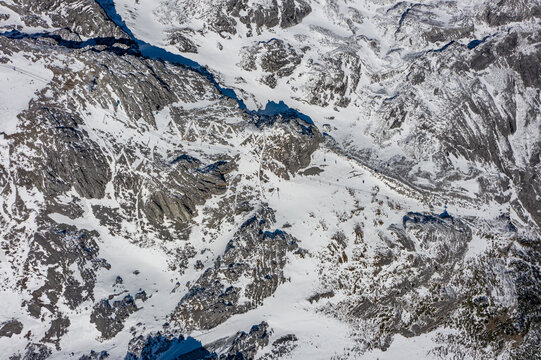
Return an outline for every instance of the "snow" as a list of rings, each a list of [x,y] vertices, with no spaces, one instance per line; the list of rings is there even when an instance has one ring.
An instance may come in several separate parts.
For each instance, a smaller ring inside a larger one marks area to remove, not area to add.
[[[167,268],[168,256],[157,248],[143,248],[132,243],[128,239],[121,236],[114,236],[110,234],[106,227],[102,226],[92,213],[91,205],[102,204],[102,200],[81,200],[86,212],[81,218],[74,219],[55,213],[48,214],[50,218],[59,223],[73,225],[81,229],[95,230],[99,232],[102,240],[100,244],[100,256],[106,259],[111,266],[110,270],[100,272],[96,283],[95,294],[96,299],[108,298],[112,291],[112,286],[117,276],[123,277],[127,292],[134,295],[143,288],[149,297],[148,301],[137,305],[143,308],[131,315],[124,325],[128,329],[143,320],[147,331],[159,330],[166,319],[178,302],[178,298],[168,295],[168,290],[173,288],[174,281],[179,275]],[[126,354],[126,345],[131,338],[130,333],[126,331],[122,332],[114,339],[103,342],[99,340],[99,334],[90,320],[91,307],[86,307],[86,310],[73,314],[68,332],[62,339],[61,346],[63,350],[54,357],[61,358],[72,352],[82,355],[90,348],[106,348],[113,358],[118,358]],[[80,337],[81,332],[88,335],[84,337]],[[73,313],[66,308],[65,313]],[[137,275],[133,272],[140,271]]]
[[[385,360],[410,359],[425,359],[429,360],[434,359],[439,359],[441,358],[429,352],[438,345],[435,336],[441,334],[452,334],[456,332],[450,329],[439,329],[431,332],[410,338],[407,338],[399,334],[395,335],[390,347],[386,351],[378,350],[371,351],[364,354],[357,359],[362,360],[366,360],[370,359]]]
[[[342,229],[351,232],[354,225],[360,219],[355,216],[340,226],[338,219],[342,212],[353,207],[356,200],[366,206],[365,216],[375,212],[374,189],[379,188],[377,198],[397,201],[405,208],[418,207],[417,201],[403,198],[401,190],[379,175],[350,159],[325,150],[319,150],[313,153],[311,166],[322,167],[323,172],[315,176],[296,176],[287,181],[267,172],[270,182],[255,184],[248,177],[257,178],[262,157],[253,151],[272,130],[266,129],[254,143],[239,145],[248,134],[236,134],[234,140],[239,143],[229,146],[211,145],[203,138],[195,143],[183,142],[185,149],[206,153],[236,152],[240,157],[238,161],[240,172],[229,175],[247,187],[259,187],[261,196],[276,212],[277,228],[288,222],[292,227],[284,229],[300,240],[300,245],[314,255],[327,245],[331,235]],[[141,305],[143,309],[131,315],[124,325],[127,330],[139,322],[145,323],[146,332],[159,329],[187,289],[184,284],[195,281],[201,274],[192,267],[198,259],[208,266],[223,252],[227,243],[246,216],[236,218],[233,224],[224,224],[209,242],[209,235],[202,232],[204,228],[205,211],[219,206],[220,197],[215,197],[198,209],[199,215],[194,219],[189,243],[197,253],[182,276],[167,270],[168,256],[157,248],[141,248],[121,236],[114,236],[93,216],[91,205],[102,205],[115,208],[120,206],[116,201],[112,190],[108,190],[105,198],[98,200],[80,200],[86,212],[81,218],[73,219],[54,213],[48,215],[55,221],[76,226],[81,229],[96,230],[101,234],[100,255],[112,265],[111,270],[100,272],[95,292],[96,299],[105,298],[110,294],[116,275],[125,279],[125,289],[132,295],[140,289],[145,289],[152,297]],[[265,300],[261,307],[235,316],[211,331],[187,334],[201,341],[204,345],[240,330],[246,330],[262,321],[267,321],[273,330],[273,339],[295,332],[300,345],[293,358],[307,359],[319,356],[328,357],[342,353],[355,344],[349,335],[351,330],[347,324],[315,311],[317,304],[310,304],[306,299],[319,290],[319,280],[313,275],[318,272],[319,259],[313,255],[302,259],[292,257],[284,270],[290,281],[280,286],[273,296]],[[148,131],[143,138],[137,130],[124,126],[129,120],[121,109],[100,109],[87,105],[88,116],[84,126],[92,138],[106,148],[109,136],[122,143],[136,141],[154,148],[156,152],[166,154],[171,145],[180,140],[172,138],[172,121],[169,107],[156,114],[156,129]],[[72,352],[82,354],[80,349],[105,349],[114,357],[124,354],[130,333],[124,331],[112,340],[100,342],[98,333],[89,321],[90,308],[74,315],[68,332],[61,344],[63,350],[54,356],[61,357]],[[402,214],[398,212],[388,214],[385,224],[400,223]],[[367,237],[370,247],[378,246],[377,234],[368,229]],[[137,224],[126,224],[125,231],[137,233]],[[197,103],[176,105],[197,108],[208,103],[204,101]],[[314,219],[327,225],[327,229],[314,226]],[[177,282],[182,285],[175,292],[169,293]],[[78,336],[82,331],[90,335],[84,338]],[[120,155],[111,153],[111,161]],[[167,244],[171,250],[179,244]],[[139,269],[140,275],[132,274]],[[201,249],[208,249],[203,255]]]
[[[177,343],[164,353],[155,359],[158,360],[173,360],[178,359],[179,356],[186,354],[194,350],[201,348],[201,343],[194,339],[189,337],[183,341]]]
[[[21,15],[11,9],[8,5],[13,5],[11,0],[7,0],[0,4],[0,13],[7,15],[7,19],[4,17],[0,18],[0,29],[23,28],[25,32],[32,33],[38,33],[46,31],[51,31],[52,22],[49,16],[45,14],[40,14],[40,19],[44,21],[45,27],[41,26],[28,26],[25,21],[21,20]]]
[[[85,214],[75,219],[52,212],[48,217],[56,222],[98,232],[100,253],[112,269],[99,271],[95,292],[95,299],[107,298],[114,290],[112,285],[118,275],[125,280],[121,289],[133,295],[143,288],[149,296],[148,301],[136,303],[142,308],[126,320],[123,333],[105,342],[89,319],[93,303],[88,302],[75,312],[63,304],[61,311],[70,317],[71,324],[53,358],[67,358],[72,352],[79,356],[91,349],[106,349],[114,359],[122,357],[132,336],[127,330],[141,322],[145,329],[137,332],[143,334],[159,330],[187,290],[186,283],[196,281],[202,272],[192,266],[199,260],[207,267],[212,266],[246,216],[234,215],[233,220],[208,229],[205,213],[221,206],[224,199],[231,199],[244,189],[255,193],[276,212],[276,227],[296,237],[307,254],[304,259],[290,254],[284,273],[289,280],[257,308],[235,316],[210,331],[195,331],[189,335],[205,345],[266,320],[273,330],[271,341],[293,332],[299,340],[291,359],[329,358],[343,355],[356,345],[352,336],[353,326],[320,311],[323,304],[344,301],[345,293],[337,291],[334,298],[311,304],[307,298],[323,289],[317,274],[322,270],[320,258],[337,232],[352,234],[357,223],[365,223],[366,256],[371,259],[387,246],[380,235],[389,226],[401,223],[405,211],[438,212],[448,200],[440,194],[401,183],[357,161],[353,155],[347,156],[321,148],[313,154],[309,167],[318,167],[323,171],[313,176],[295,175],[287,181],[265,170],[268,183],[260,180],[268,138],[279,130],[231,127],[242,122],[241,112],[220,115],[220,120],[206,125],[194,118],[178,125],[171,116],[173,107],[215,114],[226,100],[213,95],[190,103],[178,102],[155,113],[155,124],[143,132],[137,126],[140,120],[130,118],[110,87],[113,99],[106,109],[86,103],[83,129],[91,139],[105,149],[113,172],[123,171],[118,164],[127,154],[113,150],[111,138],[117,143],[145,145],[153,155],[137,154],[137,159],[127,165],[133,172],[156,154],[164,158],[179,151],[200,156],[203,161],[224,154],[235,157],[239,169],[228,175],[227,182],[236,184],[223,195],[213,197],[197,209],[199,215],[192,219],[190,237],[187,242],[196,252],[183,273],[172,271],[168,265],[174,258],[170,254],[186,245],[180,241],[146,247],[128,240],[141,235],[139,222],[122,222],[122,235],[114,235],[94,215],[91,207],[99,205],[117,209],[122,208],[109,182],[104,199],[79,199]],[[377,147],[381,158],[387,160],[407,154],[400,142],[416,130],[408,117],[397,135],[375,139],[372,135],[387,126],[384,115],[379,110],[385,102],[402,95],[395,81],[372,81],[373,73],[389,74],[406,70],[405,58],[421,56],[425,49],[410,48],[391,52],[398,44],[389,34],[390,25],[382,23],[381,8],[369,2],[350,3],[338,0],[336,11],[324,1],[300,25],[285,29],[267,30],[247,38],[239,24],[239,35],[224,39],[211,32],[194,33],[200,51],[185,58],[166,40],[166,34],[179,25],[178,13],[162,19],[168,2],[117,0],[117,10],[136,37],[149,43],[141,46],[146,55],[192,66],[207,65],[223,87],[231,88],[249,107],[267,115],[287,110],[286,103],[304,114],[320,128],[329,123],[330,132],[343,149],[352,151]],[[347,108],[320,107],[307,103],[302,96],[321,59],[336,54],[338,45],[350,46],[361,59],[361,80],[351,104]],[[17,116],[53,77],[43,62],[34,62],[16,53],[8,64],[0,64],[0,78],[9,85],[0,88],[0,109],[8,120],[0,123],[0,131],[9,136],[17,132]],[[270,38],[286,39],[298,50],[310,39],[312,47],[305,55],[303,62],[289,79],[280,79],[274,90],[259,83],[260,71],[247,72],[237,66],[243,49]],[[396,334],[389,349],[369,351],[356,359],[432,358],[429,351],[436,346],[435,335],[452,331],[439,329],[410,339]],[[510,146],[517,155],[516,163],[523,166],[534,151],[532,138],[538,135],[539,123],[526,124],[523,120],[529,107],[524,96],[517,96],[517,132],[510,137]],[[462,179],[452,185],[466,197],[475,199],[481,191],[472,164],[462,157],[451,154],[448,159]],[[449,208],[450,215],[494,219],[505,207],[491,202],[480,204],[456,198]],[[22,294],[2,289],[0,294],[6,305],[0,312],[0,322],[18,316]],[[420,178],[415,185],[426,186],[441,168],[431,159],[415,154],[419,160],[410,173],[427,172],[432,178]],[[474,231],[465,259],[473,259],[485,253],[491,244]],[[45,200],[35,189],[18,189],[17,195],[36,213]],[[194,30],[203,30],[203,18],[212,1],[193,11],[200,17],[189,24]],[[364,17],[353,30],[349,28],[343,14],[355,9]],[[29,317],[21,317],[25,327],[42,336],[44,325]],[[9,169],[9,144],[2,134],[0,158],[2,165]],[[7,255],[0,249],[0,272],[3,278],[11,278],[13,270],[5,262]],[[0,340],[9,349],[20,349],[26,344],[21,334],[12,341]],[[186,351],[197,345],[195,341],[179,344],[163,357]],[[512,305],[512,291],[492,294],[503,304]],[[431,97],[424,106],[437,115],[439,103]],[[2,217],[15,201],[13,194],[0,208]],[[438,20],[449,23],[453,20],[447,12],[437,12]],[[68,204],[78,196],[73,190],[59,201]],[[382,48],[376,49],[368,44],[371,39],[382,40]],[[478,116],[470,109],[471,129],[481,130],[474,125]],[[391,288],[395,285],[391,277],[383,278],[382,286]],[[424,297],[431,293],[426,287],[419,287],[417,294]],[[406,263],[398,262],[388,271],[399,271]],[[432,120],[432,127],[445,131],[445,125]],[[427,143],[423,148],[426,154],[438,150]],[[498,174],[497,168],[478,168],[490,174]],[[354,247],[348,242],[344,251],[349,257]],[[31,278],[28,287],[35,288],[42,284]],[[83,70],[82,63],[68,65],[75,70]],[[244,286],[249,280],[242,277],[235,285]],[[36,219],[30,218],[26,225],[30,231]],[[216,143],[210,136],[218,136],[224,143]],[[196,141],[187,141],[190,134],[195,134]],[[495,83],[495,79],[482,79],[487,84]],[[230,130],[234,135],[229,138],[223,134]],[[222,51],[215,45],[219,42],[225,46]],[[150,236],[147,243],[154,244],[155,239]],[[492,97],[496,90],[487,86]],[[36,269],[42,275],[47,269]]]
[[[51,71],[47,69],[42,61],[35,62],[19,53],[15,53],[10,58],[10,62],[6,63],[0,63],[0,80],[3,84],[0,88],[0,111],[3,117],[0,123],[0,133],[11,135],[17,132],[17,127],[19,123],[18,114],[27,109],[30,101],[35,97],[37,92],[44,88],[52,79],[53,75]]]

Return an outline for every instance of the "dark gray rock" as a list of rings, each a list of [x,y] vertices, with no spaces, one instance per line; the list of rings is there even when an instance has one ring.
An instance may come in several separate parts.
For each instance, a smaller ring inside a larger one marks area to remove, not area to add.
[[[297,48],[277,38],[248,48],[241,64],[245,71],[262,71],[260,81],[273,89],[298,76],[303,82],[299,100],[315,106],[364,107],[379,117],[366,131],[374,140],[372,148],[354,153],[345,142],[339,152],[327,137],[326,149],[362,162],[391,184],[405,183],[424,194],[476,204],[503,203],[524,222],[501,218],[496,232],[484,234],[493,224],[427,214],[407,213],[403,223],[372,232],[375,256],[366,258],[361,207],[355,210],[354,234],[337,231],[321,254],[321,292],[306,295],[312,306],[349,324],[362,350],[388,347],[393,335],[416,336],[443,326],[458,329],[456,337],[441,339],[441,358],[455,349],[474,349],[480,358],[495,358],[511,347],[517,360],[536,358],[540,348],[539,240],[540,152],[535,132],[524,134],[525,125],[539,123],[540,57],[538,23],[540,11],[536,1],[482,3],[476,7],[477,18],[456,11],[451,24],[439,21],[441,11],[457,5],[452,2],[417,4],[400,2],[376,16],[398,46],[385,55],[375,39],[368,39],[355,32],[365,16],[349,6],[345,15],[332,0],[325,9],[352,35],[338,35],[324,27],[310,26],[326,44],[310,51],[305,74],[297,73],[307,48]],[[18,134],[1,134],[6,150],[0,169],[0,190],[5,199],[0,216],[2,249],[16,275],[11,290],[23,294],[20,321],[26,314],[44,322],[39,330],[28,332],[17,318],[0,324],[0,337],[17,337],[27,331],[28,345],[13,358],[43,359],[51,356],[70,326],[70,319],[61,309],[65,303],[74,314],[90,303],[92,321],[105,340],[123,332],[125,322],[149,296],[143,289],[126,296],[131,276],[147,276],[145,271],[122,275],[111,288],[116,292],[105,299],[94,299],[97,273],[111,267],[100,255],[105,232],[141,245],[172,250],[170,267],[181,272],[191,263],[198,272],[209,265],[208,260],[188,261],[205,252],[186,243],[195,215],[204,215],[199,228],[206,241],[215,241],[217,228],[236,223],[236,216],[253,212],[258,199],[253,188],[229,174],[236,170],[238,156],[199,149],[193,144],[202,139],[213,145],[231,145],[233,133],[248,130],[257,137],[263,127],[267,138],[251,150],[262,160],[256,179],[265,184],[271,172],[286,179],[300,173],[316,177],[322,170],[310,164],[312,155],[322,144],[323,137],[315,126],[297,119],[294,113],[276,117],[250,115],[238,109],[235,100],[224,99],[206,77],[182,67],[137,56],[124,33],[106,18],[94,1],[13,1],[4,5],[20,15],[22,32],[32,25],[51,29],[51,38],[0,38],[0,64],[7,66],[16,56],[44,63],[54,75],[20,115]],[[186,340],[177,330],[211,329],[237,314],[256,308],[288,279],[283,268],[293,253],[305,255],[291,235],[275,229],[273,211],[264,206],[234,234],[223,255],[193,282],[173,313],[165,335],[135,337],[129,357],[150,359],[163,355]],[[254,35],[268,29],[298,25],[312,9],[308,0],[267,1],[230,0],[219,3],[204,18],[208,23],[203,31],[216,31],[225,37]],[[176,356],[180,359],[252,359],[260,348],[268,345],[270,330],[266,323]],[[366,50],[397,63],[407,57],[407,68],[371,75],[358,54]],[[170,44],[185,52],[198,51],[191,30],[179,26],[169,37]],[[265,359],[289,357],[298,341],[293,333],[275,341]],[[464,256],[472,235],[471,225],[492,252],[469,259]],[[64,224],[85,216],[94,217],[105,231],[99,233]],[[472,48],[468,47],[479,21],[498,28]],[[80,50],[66,45],[94,37],[113,37],[112,45],[91,45]],[[470,199],[453,185],[475,180],[480,189]],[[377,158],[391,144],[405,151],[389,159]],[[361,77],[382,91],[365,96],[368,89],[359,87]],[[0,14],[4,31],[14,28],[13,17]],[[121,126],[121,132],[100,131],[111,122]],[[455,157],[471,166],[466,172],[452,163]],[[415,166],[426,161],[435,165],[433,173]],[[172,115],[169,124],[160,123],[165,107]],[[102,359],[108,354],[92,352],[82,359]],[[220,134],[212,125],[222,126],[227,116],[229,129]],[[204,206],[211,197],[218,201],[217,210]],[[93,117],[96,108],[103,112],[103,123]],[[144,326],[128,331],[135,336],[144,332]],[[173,133],[173,147],[161,148]],[[342,130],[329,125],[324,128],[338,135]],[[212,103],[196,110],[189,104]],[[126,232],[126,226],[136,224],[136,232]],[[209,131],[190,131],[190,127]]]
[[[84,355],[79,358],[79,360],[104,360],[109,359],[109,355],[107,351],[103,351],[97,352],[92,350],[89,355]]]
[[[251,4],[246,0],[228,0],[224,9],[227,14],[239,19],[241,23],[245,24],[248,29],[253,30],[260,34],[262,28],[272,28],[278,26],[282,28],[287,28],[299,24],[312,10],[307,1],[303,0],[286,0],[279,2],[275,0],[265,6],[257,3]],[[223,20],[219,19],[215,20],[210,19],[213,24],[217,21],[222,22]],[[240,14],[244,11],[244,15]]]
[[[161,226],[165,218],[183,223],[187,222],[197,213],[196,206],[201,205],[209,198],[214,195],[223,193],[226,189],[226,184],[224,175],[232,169],[232,164],[222,161],[207,165],[202,164],[199,160],[183,154],[174,158],[161,166],[161,172],[167,175],[165,182],[157,184],[144,204],[143,211],[154,226]]]
[[[52,353],[52,352],[49,348],[44,345],[40,344],[34,344],[32,343],[27,346],[25,350],[23,357],[22,355],[22,360],[44,360],[48,358]]]
[[[272,39],[266,42],[260,42],[255,45],[243,49],[243,59],[239,65],[244,69],[249,71],[258,70],[262,71],[267,74],[261,77],[261,81],[273,89],[277,83],[277,79],[290,76],[301,62],[303,54],[296,51],[293,47],[282,40],[276,39]]]
[[[541,19],[541,6],[536,0],[530,0],[518,2],[508,2],[500,0],[501,1],[487,2],[484,5],[485,9],[480,16],[481,19],[491,26],[499,26],[508,24],[514,22],[518,22],[533,19]]]
[[[51,21],[51,26],[57,28],[68,29],[74,33],[81,35],[88,38],[101,37],[108,37],[127,38],[126,34],[109,20],[106,14],[96,1],[88,0],[79,0],[67,2],[60,0],[17,0],[4,4],[10,9],[21,15],[21,19],[26,26],[31,27],[35,27],[40,26],[49,29],[49,25],[43,20],[42,15],[47,16]]]
[[[42,108],[37,110],[31,109],[36,120],[40,119],[49,120],[51,133],[50,137],[54,142],[46,150],[46,158],[42,172],[44,192],[52,196],[67,191],[73,186],[80,196],[91,198],[102,198],[105,193],[105,187],[111,178],[111,174],[108,162],[96,143],[90,140],[78,127],[83,123],[77,117],[58,108]]]
[[[175,46],[180,52],[197,53],[198,51],[197,46],[188,36],[193,35],[193,31],[189,29],[184,30],[178,30],[173,32],[168,36],[169,44]]]
[[[90,317],[90,321],[95,324],[97,330],[100,332],[103,339],[110,339],[117,335],[124,327],[125,320],[133,313],[139,310],[133,297],[129,294],[124,296],[121,300],[116,300],[111,303],[108,299],[104,299],[98,302],[94,307]]]
[[[58,313],[57,303],[62,296],[67,305],[73,310],[85,301],[93,298],[93,294],[97,271],[102,268],[108,268],[109,264],[104,260],[98,257],[98,248],[95,238],[96,234],[85,231],[77,231],[73,227],[63,226],[58,226],[43,233],[35,233],[28,256],[25,260],[24,269],[29,270],[42,265],[48,267],[44,284],[40,287],[32,291],[32,298],[28,301],[22,301],[24,305],[33,317],[39,318],[44,307],[52,313]],[[83,283],[78,280],[72,269],[72,265],[76,266]],[[25,288],[29,275],[21,280],[21,286]],[[58,320],[59,324],[65,324],[65,320]],[[59,332],[51,328],[51,334]],[[43,301],[43,296],[49,300]]]
[[[4,322],[0,324],[0,337],[11,337],[12,335],[19,334],[22,332],[23,328],[23,324],[19,321],[15,319],[11,319],[13,320],[4,321]]]
[[[258,325],[254,325],[248,333],[240,331],[233,335],[203,346],[200,342],[191,337],[186,338],[182,335],[176,336],[165,334],[159,332],[145,337],[141,336],[132,340],[130,344],[125,360],[150,360],[160,358],[173,358],[179,360],[198,360],[202,359],[215,360],[229,360],[240,359],[249,360],[254,359],[258,350],[266,346],[269,342],[270,330],[267,322],[263,322]]]
[[[262,359],[266,360],[279,359],[285,358],[287,356],[298,346],[297,341],[298,341],[297,337],[293,334],[289,334],[284,336],[283,336],[276,340],[272,344],[272,348],[270,352],[262,356]]]
[[[316,127],[301,120],[294,118],[280,121],[274,121],[269,125],[265,124],[264,126],[270,126],[277,130],[270,134],[266,139],[262,157],[262,168],[267,169],[271,171],[282,178],[289,179],[291,175],[296,174],[299,170],[309,166],[313,152],[317,150],[323,139],[322,135]]]
[[[247,334],[243,331],[237,333],[233,338],[228,340],[229,349],[218,356],[217,359],[222,360],[239,360],[243,359],[250,360],[255,359],[258,350],[266,346],[269,342],[270,331],[269,326],[266,322],[263,322],[258,325],[253,326]],[[206,347],[208,348],[212,348],[212,343]],[[222,341],[220,341],[220,346],[223,347]]]
[[[311,8],[309,4],[303,0],[285,0],[282,4],[281,18],[280,25],[283,28],[291,27],[300,23],[304,17],[305,17],[311,12]]]
[[[269,231],[275,222],[273,210],[267,208],[262,208],[242,225],[233,238],[228,244],[222,256],[218,259],[213,267],[207,269],[195,283],[191,285],[188,293],[184,296],[171,316],[185,330],[198,329],[211,329],[236,314],[243,313],[258,306],[266,298],[274,293],[279,285],[287,281],[283,274],[283,269],[287,261],[287,254],[298,249],[297,241],[290,235],[279,230]],[[246,277],[248,283],[230,286],[226,283],[235,283]],[[246,299],[244,303],[240,301],[241,296]]]
[[[435,329],[462,305],[462,301],[454,292],[445,289],[451,288],[451,280],[456,265],[461,263],[472,237],[472,231],[462,220],[444,216],[416,213],[408,213],[404,217],[402,226],[397,224],[388,229],[396,235],[391,238],[383,238],[387,246],[378,250],[373,260],[374,276],[401,263],[404,268],[402,275],[395,274],[393,285],[389,287],[382,286],[376,291],[377,297],[357,296],[355,301],[343,301],[338,304],[321,304],[325,310],[353,323],[364,323],[374,321],[373,334],[364,338],[363,342],[365,347],[388,348],[394,334],[399,333],[407,337],[417,336]],[[422,288],[441,289],[431,298],[418,298],[417,291]],[[342,236],[337,236],[335,252],[340,252],[340,243],[347,240]],[[339,281],[346,283],[349,276],[357,277],[346,272]],[[402,318],[403,314],[408,314],[408,321],[404,322]],[[358,292],[355,285],[353,293]],[[416,301],[408,300],[412,296]],[[335,257],[332,251],[329,256]]]
[[[310,80],[307,84],[306,99],[310,104],[321,106],[335,105],[339,107],[347,107],[351,100],[350,94],[355,91],[359,83],[362,65],[359,57],[354,50],[347,47],[340,47],[333,54],[322,58],[320,62],[315,63],[310,66],[313,73]]]
[[[55,344],[56,349],[60,351],[60,347],[59,343],[63,335],[67,333],[67,330],[71,323],[68,317],[59,317],[51,321],[51,325],[45,334],[45,335],[41,341]]]
[[[489,37],[470,50],[455,42],[440,52],[431,52],[429,58],[420,57],[413,61],[405,76],[407,83],[400,87],[395,95],[384,100],[379,110],[387,125],[378,131],[378,137],[382,144],[391,139],[401,137],[401,145],[406,155],[379,161],[375,152],[367,148],[358,154],[364,163],[391,177],[407,183],[416,188],[442,191],[456,198],[465,196],[460,189],[453,189],[453,183],[459,179],[478,182],[480,188],[478,198],[485,202],[493,200],[499,203],[506,203],[511,201],[505,192],[511,187],[516,187],[522,204],[512,203],[515,210],[526,222],[533,220],[537,225],[541,221],[532,200],[539,195],[538,177],[532,174],[539,171],[539,146],[532,144],[530,153],[516,152],[514,135],[517,130],[517,101],[511,94],[517,92],[523,94],[539,88],[540,70],[533,59],[539,54],[533,45],[539,40],[529,32],[515,30]],[[502,97],[503,112],[499,107],[497,97],[479,78],[481,74],[491,74],[509,70],[502,79],[502,85],[498,92]],[[437,78],[440,71],[449,71],[463,82],[467,81],[469,85],[451,89],[444,85],[439,87]],[[541,105],[537,98],[532,98],[524,110],[524,124],[536,123],[535,108]],[[472,164],[479,161],[497,167],[502,175],[488,178]],[[422,159],[428,159],[437,165],[437,173],[410,170]],[[470,164],[467,172],[459,171],[452,162],[453,157],[464,159]],[[430,106],[430,102],[441,100],[443,109],[435,109]],[[416,130],[404,134],[404,124],[414,125]],[[420,154],[427,147],[427,143],[431,143],[431,151]],[[480,131],[471,131],[472,120]],[[517,158],[523,158],[522,165],[518,166]],[[425,102],[428,93],[433,100]]]

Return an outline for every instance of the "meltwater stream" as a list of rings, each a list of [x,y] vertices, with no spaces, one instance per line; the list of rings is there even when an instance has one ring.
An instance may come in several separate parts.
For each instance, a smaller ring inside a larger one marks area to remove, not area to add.
[[[239,98],[233,89],[222,87],[208,70],[208,69],[195,61],[180,55],[172,53],[162,48],[155,46],[136,38],[116,10],[114,0],[96,0],[98,4],[102,7],[112,21],[118,26],[136,42],[139,52],[145,57],[157,60],[165,61],[183,66],[199,73],[207,78],[223,96],[233,99],[237,102],[240,108],[249,114],[265,118],[280,115],[285,118],[298,118],[310,124],[314,124],[310,117],[288,106],[282,101],[277,102],[271,101],[267,102],[265,109],[249,110],[243,100]]]

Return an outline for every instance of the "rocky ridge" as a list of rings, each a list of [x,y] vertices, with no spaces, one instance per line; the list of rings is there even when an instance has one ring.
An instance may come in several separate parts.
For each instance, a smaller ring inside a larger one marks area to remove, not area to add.
[[[0,73],[11,84],[1,95],[16,94],[24,104],[0,102],[12,125],[0,127],[0,242],[0,291],[6,305],[0,314],[0,342],[10,358],[152,359],[162,356],[190,359],[368,358],[403,353],[402,344],[419,339],[419,351],[424,358],[531,359],[539,353],[539,138],[539,68],[534,61],[539,48],[535,22],[539,14],[532,1],[495,8],[488,3],[461,10],[453,22],[443,19],[458,8],[450,2],[388,4],[369,13],[331,1],[322,7],[310,1],[224,2],[206,14],[185,13],[181,25],[204,18],[208,32],[193,31],[190,42],[216,31],[222,42],[277,32],[289,34],[309,23],[314,35],[242,43],[233,65],[257,76],[258,85],[283,92],[285,82],[297,95],[283,95],[311,118],[297,111],[273,112],[243,110],[235,98],[225,95],[207,76],[189,67],[142,56],[134,39],[109,19],[96,2],[0,2],[0,26],[8,32],[0,36]],[[394,65],[407,60],[406,71],[379,68],[375,59],[366,57],[365,45]],[[474,42],[462,43],[477,33],[476,20],[498,32]],[[370,39],[360,25],[376,21],[386,37]],[[165,15],[164,8],[179,10],[182,4],[163,2],[154,14]],[[401,46],[383,56],[388,36]],[[324,14],[327,23],[312,24],[313,16]],[[350,29],[352,36],[338,35],[336,26]],[[315,54],[313,40],[325,44]],[[238,95],[250,94],[252,82]],[[507,32],[497,28],[513,24]],[[219,82],[229,79],[217,73]]]

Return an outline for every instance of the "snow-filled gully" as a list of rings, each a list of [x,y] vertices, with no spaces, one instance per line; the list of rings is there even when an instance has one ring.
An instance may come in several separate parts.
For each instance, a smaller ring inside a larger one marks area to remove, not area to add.
[[[243,100],[239,98],[233,89],[224,87],[220,85],[211,72],[204,66],[192,60],[181,55],[172,53],[162,48],[155,46],[136,38],[116,10],[115,5],[113,0],[96,0],[99,5],[104,9],[110,19],[126,33],[136,44],[141,55],[151,59],[165,61],[182,66],[186,68],[194,71],[206,77],[223,96],[230,98],[236,101],[239,107],[251,116],[261,119],[270,118],[279,115],[285,118],[298,118],[309,124],[314,125],[312,119],[308,116],[288,106],[282,101],[277,102],[271,101],[267,102],[265,109],[249,110]]]

